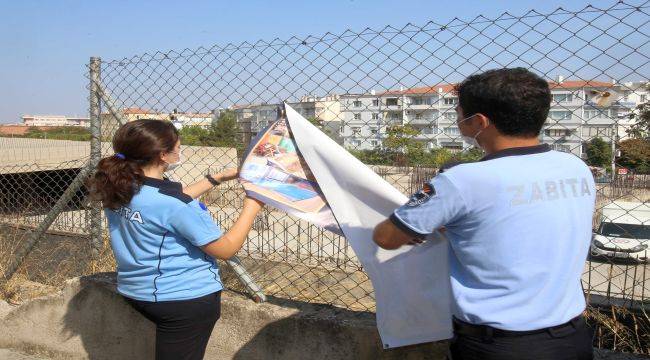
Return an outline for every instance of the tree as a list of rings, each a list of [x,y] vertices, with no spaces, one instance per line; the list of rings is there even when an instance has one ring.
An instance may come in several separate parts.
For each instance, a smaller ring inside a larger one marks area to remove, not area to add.
[[[485,154],[483,150],[479,148],[471,148],[471,149],[453,154],[451,161],[455,161],[465,163],[470,162],[474,162],[480,160]]]
[[[416,144],[422,144],[412,138],[420,134],[420,132],[410,126],[395,125],[386,128],[387,137],[383,141],[383,145],[387,150],[406,152],[410,148],[415,150],[415,148],[420,147]]]
[[[239,150],[243,148],[240,129],[233,111],[229,110],[226,110],[221,112],[218,119],[212,124],[208,130],[207,136],[204,140],[204,145],[210,146],[227,147],[233,147]]]
[[[430,151],[430,155],[432,159],[433,164],[435,167],[439,167],[451,161],[453,156],[453,155],[449,149],[443,148],[436,148],[438,149],[433,149]]]
[[[240,130],[234,112],[228,110],[221,112],[217,120],[211,124],[209,128],[205,129],[198,126],[185,126],[180,130],[180,134],[183,144],[193,146],[231,147],[235,148],[239,151],[243,150],[243,144]]]
[[[208,130],[203,128],[199,126],[184,126],[179,130],[183,145],[195,146],[199,146],[204,145],[204,141],[208,138],[209,134]]]
[[[395,154],[381,149],[375,149],[361,150],[349,149],[348,151],[358,159],[362,162],[369,165],[394,165]]]
[[[324,123],[322,119],[314,117],[310,117],[306,119],[329,137],[333,139],[334,138],[333,134],[329,129],[324,126]]]
[[[587,144],[586,151],[587,157],[586,161],[588,165],[592,166],[601,167],[606,167],[611,161],[612,152],[611,151],[611,145],[606,142],[600,137],[595,137]]]
[[[395,159],[396,165],[414,165],[421,164],[426,156],[425,148],[425,144],[413,138],[421,133],[417,130],[408,125],[395,125],[386,128],[387,137],[383,141],[383,147],[388,151],[396,154]]]
[[[622,141],[618,144],[621,154],[617,161],[618,165],[626,167],[638,173],[645,174],[650,173],[650,141],[647,139],[636,138],[634,139],[629,139]]]

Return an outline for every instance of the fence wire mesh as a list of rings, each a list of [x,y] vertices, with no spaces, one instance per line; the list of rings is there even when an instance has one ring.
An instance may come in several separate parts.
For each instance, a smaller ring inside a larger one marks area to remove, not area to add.
[[[186,185],[228,167],[237,167],[252,138],[276,118],[276,106],[284,100],[406,195],[415,191],[447,161],[477,161],[483,154],[463,142],[456,121],[454,86],[469,75],[494,68],[524,67],[547,79],[553,95],[550,113],[539,139],[555,149],[580,156],[592,167],[598,190],[592,254],[585,265],[583,284],[586,295],[629,303],[647,301],[650,296],[646,260],[650,221],[649,199],[650,145],[648,141],[649,17],[650,1],[621,1],[604,8],[589,6],[573,11],[561,9],[546,13],[532,10],[522,15],[503,14],[495,18],[454,19],[448,22],[329,33],[319,36],[295,37],[144,54],[116,60],[102,60],[99,65],[100,89],[111,98],[114,110],[126,121],[149,118],[172,121],[181,131],[184,163],[170,175]],[[338,305],[352,310],[374,311],[375,305],[371,283],[345,238],[332,234],[269,207],[259,216],[240,254],[244,264],[267,295]],[[70,158],[44,171],[28,160],[2,171],[0,215],[3,222],[34,223],[48,205],[47,191],[15,193],[26,185],[18,178],[29,173],[30,189],[49,189],[65,182],[58,177],[74,178],[74,173],[59,173],[75,160]],[[217,188],[201,198],[223,229],[231,226],[240,210],[244,191],[233,181]],[[101,156],[111,155],[110,142],[120,121],[100,103]],[[59,216],[70,228],[88,229],[92,226],[85,210],[68,211]],[[88,209],[80,192],[78,209]],[[19,151],[20,144],[7,147]],[[235,289],[235,281],[226,282]]]
[[[644,136],[634,138],[627,133],[639,118],[638,105],[647,102],[648,56],[648,2],[637,3],[619,2],[607,8],[586,7],[578,11],[559,9],[550,13],[531,11],[519,17],[506,13],[492,19],[481,16],[467,20],[455,19],[443,24],[430,22],[422,26],[411,25],[311,36],[151,53],[101,63],[101,83],[127,122],[141,117],[171,120],[182,130],[184,164],[171,175],[185,184],[200,179],[203,174],[238,165],[249,140],[276,118],[276,104],[286,101],[405,194],[413,192],[444,163],[452,160],[473,161],[482,155],[462,141],[456,122],[454,85],[471,74],[494,68],[523,66],[548,79],[553,95],[552,108],[540,139],[557,150],[574,153],[592,165],[598,181],[598,213],[594,220],[594,231],[607,235],[593,251],[605,256],[588,260],[583,280],[586,293],[631,300],[645,300],[650,294],[646,284],[645,250],[631,253],[615,242],[642,241],[648,228],[622,224],[636,239],[612,237],[616,231],[601,225],[603,208],[624,207],[623,214],[644,222],[649,213],[641,211],[648,200],[647,157],[638,165],[628,157]],[[345,239],[273,209],[266,209],[257,221],[242,252],[247,266],[268,294],[337,305],[359,310],[375,310],[371,284]],[[227,229],[237,216],[243,194],[238,184],[230,184],[203,197],[218,222]],[[104,113],[102,117],[102,135],[108,142],[118,125],[112,115]],[[607,92],[614,101],[598,103]],[[615,257],[630,257],[630,263],[619,263]],[[615,174],[625,168],[629,175]]]

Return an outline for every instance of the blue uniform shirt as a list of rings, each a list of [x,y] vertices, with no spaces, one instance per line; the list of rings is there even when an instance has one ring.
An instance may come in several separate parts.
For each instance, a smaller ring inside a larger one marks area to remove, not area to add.
[[[590,244],[596,191],[592,175],[582,160],[570,154],[553,151],[546,145],[509,149],[487,156],[480,162],[457,165],[438,175],[391,216],[392,222],[412,236],[425,237],[444,225],[450,244],[450,272],[455,316],[463,321],[514,331],[535,330],[565,323],[585,310],[585,302],[581,284],[581,276]]]
[[[118,282],[118,291],[125,296],[133,299],[151,302],[190,299],[200,297],[223,289],[216,262],[199,248],[219,238],[222,233],[202,204],[182,192],[182,184],[170,181],[150,178],[146,178],[140,190],[127,205],[117,210],[104,209],[108,220],[112,248],[117,262]]]

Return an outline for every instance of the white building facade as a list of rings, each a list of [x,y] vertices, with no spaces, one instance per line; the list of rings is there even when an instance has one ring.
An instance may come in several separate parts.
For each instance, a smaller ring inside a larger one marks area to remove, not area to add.
[[[90,127],[90,119],[82,117],[71,117],[60,115],[22,115],[22,121],[24,125],[29,126],[51,127],[58,126],[69,126]]]

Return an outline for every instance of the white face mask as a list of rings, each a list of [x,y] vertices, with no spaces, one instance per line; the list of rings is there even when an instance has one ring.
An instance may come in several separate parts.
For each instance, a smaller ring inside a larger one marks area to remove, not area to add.
[[[473,137],[469,136],[462,135],[463,140],[473,146],[480,149],[481,147],[477,140],[477,138],[484,129],[482,129],[476,133]],[[461,121],[457,121],[457,125],[477,115],[478,114],[473,115],[465,118],[460,120]],[[489,126],[489,121],[488,124]]]
[[[182,151],[181,153],[179,149],[179,159],[177,162],[173,163],[168,163],[168,165],[164,172],[167,172],[172,171],[177,168],[182,164],[183,160]]]

